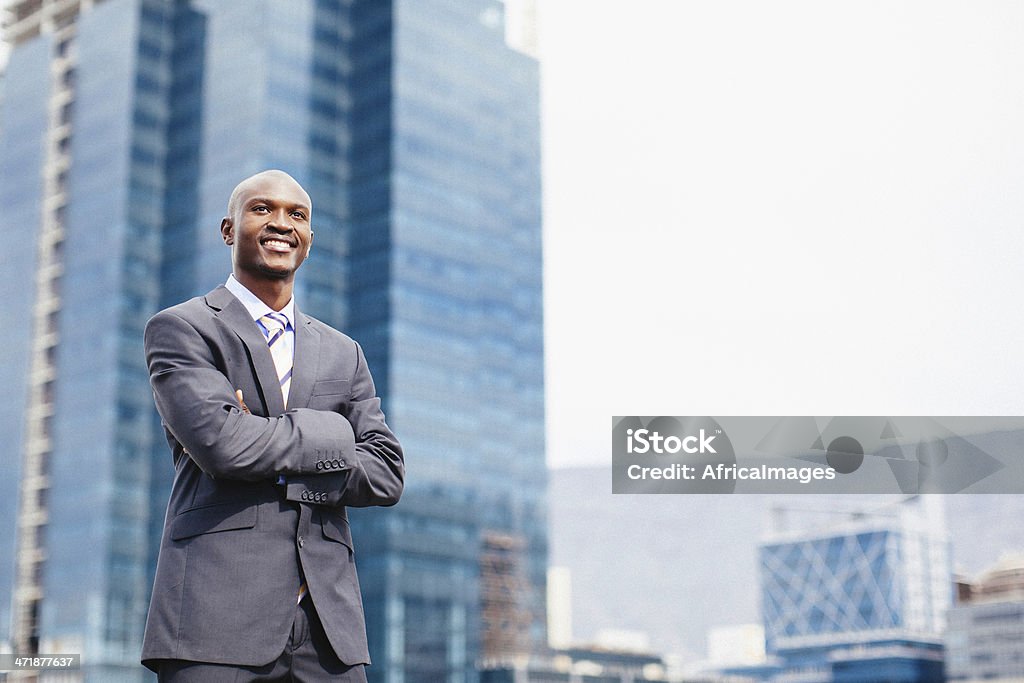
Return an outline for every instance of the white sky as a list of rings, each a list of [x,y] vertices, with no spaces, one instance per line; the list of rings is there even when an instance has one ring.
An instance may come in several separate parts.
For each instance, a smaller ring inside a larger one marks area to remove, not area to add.
[[[1024,2],[644,0],[539,0],[545,161],[545,274],[548,460],[553,467],[608,464],[611,415],[1020,415],[1024,406],[1024,318],[1022,314],[1024,234]]]
[[[1024,413],[1024,367],[1021,262],[1024,246],[1024,2],[1006,1],[866,0],[538,0],[541,41],[545,200],[545,286],[548,458],[552,467],[607,464],[610,417],[617,414],[721,415],[840,414],[1019,415]]]

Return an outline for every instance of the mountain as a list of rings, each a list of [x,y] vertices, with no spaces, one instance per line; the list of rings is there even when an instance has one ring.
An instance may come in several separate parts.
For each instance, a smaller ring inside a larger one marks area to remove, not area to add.
[[[573,636],[580,641],[592,640],[600,629],[623,629],[647,632],[655,652],[681,655],[688,660],[705,658],[707,629],[716,626],[760,621],[757,552],[757,544],[767,528],[768,508],[774,497],[757,495],[612,495],[610,468],[574,468],[549,471],[550,525],[550,565],[569,567],[572,578]],[[1024,526],[1016,522],[1024,517],[1024,496],[962,494],[946,496],[946,514],[956,570],[973,575],[996,561],[1003,552],[1024,549]],[[804,496],[801,506],[828,509],[831,498],[824,496]]]

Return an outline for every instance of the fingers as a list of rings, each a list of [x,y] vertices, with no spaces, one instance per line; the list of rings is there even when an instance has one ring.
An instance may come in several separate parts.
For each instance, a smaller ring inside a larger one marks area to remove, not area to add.
[[[251,413],[243,399],[243,395],[241,389],[236,389],[235,394],[237,398],[242,410],[246,413],[251,415]]]

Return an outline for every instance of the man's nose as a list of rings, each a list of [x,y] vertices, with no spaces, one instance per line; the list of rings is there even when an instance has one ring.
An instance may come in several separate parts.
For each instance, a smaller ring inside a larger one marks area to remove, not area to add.
[[[270,219],[267,226],[282,231],[290,231],[294,230],[291,218],[287,212],[282,210],[271,214]]]

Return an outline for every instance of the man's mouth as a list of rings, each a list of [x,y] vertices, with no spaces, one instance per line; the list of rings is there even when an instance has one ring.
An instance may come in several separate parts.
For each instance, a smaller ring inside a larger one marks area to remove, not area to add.
[[[292,243],[280,238],[266,238],[261,241],[261,243],[267,250],[277,252],[285,253],[290,251],[293,247]]]

